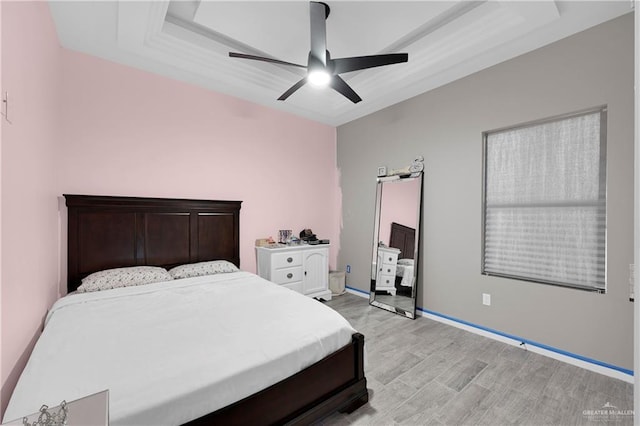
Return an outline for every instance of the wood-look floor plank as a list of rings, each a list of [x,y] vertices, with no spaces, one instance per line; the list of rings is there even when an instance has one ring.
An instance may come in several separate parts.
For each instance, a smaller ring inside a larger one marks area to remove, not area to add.
[[[369,403],[350,414],[335,414],[318,424],[335,426],[358,425],[431,425],[435,426],[454,425],[575,425],[614,424],[618,426],[633,425],[633,416],[621,415],[590,419],[585,413],[612,405],[619,410],[633,410],[633,388],[631,384],[589,371],[528,351],[523,347],[509,345],[425,318],[420,317],[413,321],[368,305],[368,299],[346,294],[335,298],[326,304],[344,315],[355,328],[364,334],[366,355],[365,368],[369,392]]]
[[[488,364],[470,356],[462,359],[456,363],[436,378],[437,381],[458,392],[465,388],[482,370],[486,368]]]

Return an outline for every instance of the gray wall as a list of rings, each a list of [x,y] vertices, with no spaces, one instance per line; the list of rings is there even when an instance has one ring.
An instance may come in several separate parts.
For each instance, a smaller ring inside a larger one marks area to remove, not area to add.
[[[633,14],[629,14],[344,125],[338,128],[338,164],[341,174],[343,221],[339,267],[351,266],[351,273],[347,275],[347,286],[369,291],[375,196],[375,177],[378,165],[396,168],[408,165],[418,154],[425,157],[425,182],[418,306],[434,311],[628,369],[633,368],[633,307],[629,299],[629,264],[633,262],[633,66]],[[602,294],[481,275],[482,131],[608,104],[608,199],[607,294]],[[482,306],[482,293],[491,293],[492,306]]]

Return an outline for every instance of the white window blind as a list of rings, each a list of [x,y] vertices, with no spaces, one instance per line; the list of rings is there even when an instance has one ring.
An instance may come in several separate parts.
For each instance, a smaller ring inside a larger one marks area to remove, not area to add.
[[[606,286],[606,108],[599,109],[518,127],[485,133],[483,268],[485,274],[600,291],[604,291]]]

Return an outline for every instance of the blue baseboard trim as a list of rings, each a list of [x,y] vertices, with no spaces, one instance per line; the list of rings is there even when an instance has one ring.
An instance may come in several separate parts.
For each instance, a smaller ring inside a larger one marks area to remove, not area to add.
[[[634,375],[633,370],[627,369],[577,354],[562,350],[551,346],[497,330],[482,326],[444,314],[422,308],[423,307],[417,307],[416,309],[421,312],[436,316],[494,334],[521,342],[523,342],[528,345],[534,346],[565,356],[617,371],[632,376]]]
[[[442,318],[499,336],[507,338],[519,342],[523,342],[527,345],[533,346],[571,358],[595,365],[617,371],[630,376],[634,375],[633,370],[628,369],[610,364],[594,359],[560,349],[551,346],[497,330],[479,325],[454,317],[420,307],[416,307],[417,311]],[[369,296],[371,293],[354,287],[346,286],[346,288],[354,292]]]
[[[347,289],[360,293],[368,295],[370,295],[370,293],[366,291],[356,288],[348,286],[346,286]]]

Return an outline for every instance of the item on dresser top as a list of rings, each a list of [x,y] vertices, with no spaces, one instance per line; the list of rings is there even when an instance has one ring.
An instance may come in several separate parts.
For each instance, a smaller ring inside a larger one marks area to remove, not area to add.
[[[279,230],[279,243],[283,243],[285,244],[289,242],[292,235],[292,230]]]
[[[255,246],[258,247],[272,246],[276,244],[277,244],[273,239],[271,236],[267,238],[257,239],[255,241]]]
[[[257,271],[258,275],[270,281],[310,297],[327,300],[331,300],[331,292],[328,288],[328,280],[329,266],[328,262],[329,252],[329,245],[317,245],[303,244],[298,246],[289,246],[278,248],[268,248],[256,247]]]
[[[294,236],[291,236],[289,243],[286,245],[299,245],[303,243],[300,239]]]
[[[299,235],[301,240],[308,242],[315,241],[317,240],[316,233],[315,235],[311,229],[303,229],[300,233]]]

